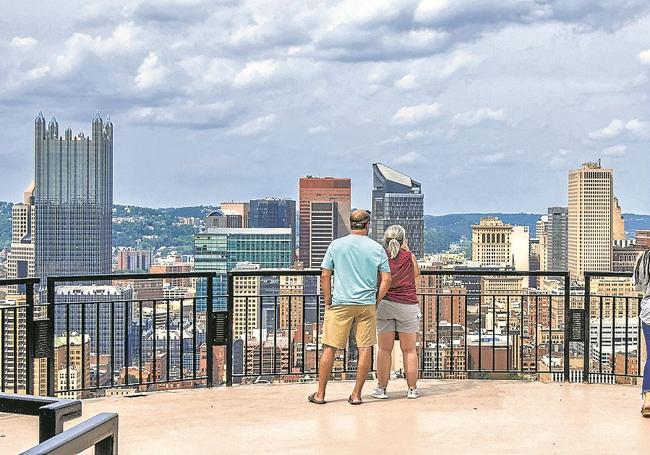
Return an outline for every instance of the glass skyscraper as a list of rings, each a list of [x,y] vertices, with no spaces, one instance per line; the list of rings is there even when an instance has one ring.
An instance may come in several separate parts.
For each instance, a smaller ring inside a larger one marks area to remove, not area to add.
[[[82,133],[74,135],[68,126],[63,137],[59,136],[59,126],[54,116],[48,125],[40,112],[35,121],[35,261],[36,274],[44,285],[47,276],[61,275],[102,274],[111,272],[113,183],[113,126],[109,119],[105,123],[97,113],[93,120],[91,136],[86,136]]]
[[[373,168],[372,218],[371,229],[371,238],[381,242],[385,229],[391,225],[398,224],[405,228],[409,246],[418,259],[424,255],[424,196],[421,190],[421,184],[413,180],[409,177],[380,163],[374,163]]]
[[[215,310],[221,310],[226,309],[227,282],[226,273],[233,270],[238,263],[248,262],[259,265],[261,269],[284,268],[290,268],[293,263],[293,239],[291,230],[287,228],[212,228],[194,236],[194,266],[196,272],[217,272],[218,276],[214,282]],[[206,285],[205,280],[200,280],[197,284],[197,296],[206,296]],[[205,309],[204,303],[197,301],[197,307],[200,311]]]

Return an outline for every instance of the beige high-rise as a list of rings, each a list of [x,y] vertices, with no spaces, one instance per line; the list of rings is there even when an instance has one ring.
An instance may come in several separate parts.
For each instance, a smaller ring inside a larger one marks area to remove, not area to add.
[[[512,243],[513,225],[505,224],[497,218],[484,218],[480,220],[480,225],[472,225],[472,260],[477,261],[484,266],[498,266],[513,265],[512,248]]]
[[[612,267],[612,232],[613,198],[613,169],[602,168],[600,163],[586,163],[580,169],[569,171],[568,200],[568,266],[572,279],[583,280],[585,271],[609,271]]]
[[[625,228],[625,224],[624,219],[622,215],[622,209],[619,202],[618,198],[614,196],[613,201],[613,214],[612,239],[615,241],[622,241],[626,240]]]

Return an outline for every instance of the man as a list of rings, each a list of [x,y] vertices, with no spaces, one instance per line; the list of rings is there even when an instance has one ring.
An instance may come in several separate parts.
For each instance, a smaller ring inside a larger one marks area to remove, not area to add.
[[[350,216],[351,234],[347,236],[333,241],[327,250],[321,266],[322,270],[321,278],[325,309],[323,332],[323,351],[320,362],[318,391],[308,397],[309,401],[316,404],[325,404],[326,387],[331,373],[337,349],[345,348],[351,331],[353,329],[358,349],[358,363],[355,387],[348,400],[350,404],[357,405],[362,404],[361,392],[371,366],[372,350],[376,340],[376,306],[384,297],[390,287],[391,277],[387,254],[381,245],[368,237],[370,220],[370,212],[363,210],[354,210]],[[378,271],[382,279],[377,292]],[[332,295],[332,273],[334,277],[334,287]]]

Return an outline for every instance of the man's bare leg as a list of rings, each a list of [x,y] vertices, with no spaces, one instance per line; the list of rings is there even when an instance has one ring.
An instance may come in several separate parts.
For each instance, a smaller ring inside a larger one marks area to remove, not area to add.
[[[324,344],[323,348],[323,352],[320,359],[319,368],[319,384],[318,391],[314,398],[318,400],[324,400],[328,381],[330,377],[336,353],[336,348]]]
[[[364,385],[371,366],[372,352],[373,347],[358,347],[358,363],[356,380],[354,389],[351,396],[353,401],[357,401],[361,400],[361,393]]]

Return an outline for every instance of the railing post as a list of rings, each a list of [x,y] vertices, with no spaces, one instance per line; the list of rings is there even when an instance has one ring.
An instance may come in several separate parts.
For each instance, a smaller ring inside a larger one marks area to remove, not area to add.
[[[34,339],[34,283],[27,283],[25,288],[26,292],[26,338],[25,342],[26,350],[26,394],[30,395],[34,395],[34,347],[33,343]]]
[[[591,275],[586,272],[585,277],[584,304],[585,317],[584,332],[584,351],[583,382],[588,383],[590,379],[589,375],[590,365],[590,302],[591,292],[590,288],[591,280]],[[599,324],[603,324],[601,320]]]
[[[51,277],[47,279],[47,314],[48,324],[50,324],[52,337],[47,340],[51,349],[47,349],[53,354],[47,358],[47,395],[53,397],[54,395],[55,384],[54,357],[54,337],[56,337],[54,323],[55,325],[55,307],[54,309],[56,294],[56,281]]]
[[[570,335],[571,331],[570,320],[570,276],[568,272],[564,272],[564,277],[564,382],[570,382]]]
[[[213,360],[213,347],[214,325],[214,315],[213,304],[214,296],[213,287],[214,273],[208,273],[206,277],[207,281],[206,310],[206,322],[207,326],[206,335],[206,361],[207,373],[206,384],[209,388],[213,386],[213,375],[214,371]]]
[[[233,347],[234,345],[233,336],[234,312],[234,277],[232,272],[228,272],[227,279],[227,313],[226,336],[226,343],[227,347],[226,358],[226,386],[228,387],[232,386],[233,380],[232,376],[233,374],[233,361],[234,351]]]

